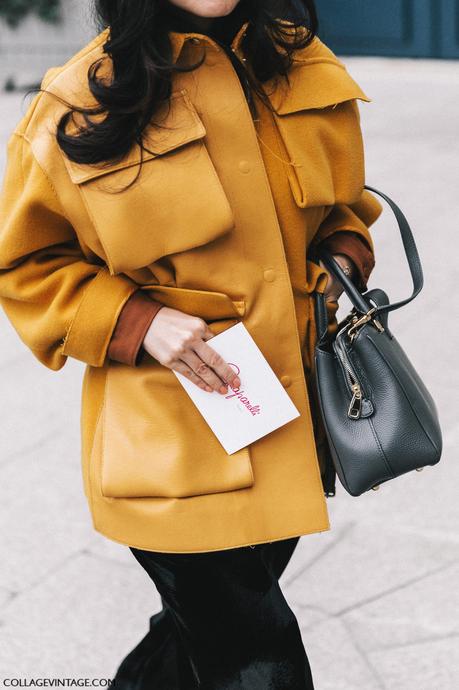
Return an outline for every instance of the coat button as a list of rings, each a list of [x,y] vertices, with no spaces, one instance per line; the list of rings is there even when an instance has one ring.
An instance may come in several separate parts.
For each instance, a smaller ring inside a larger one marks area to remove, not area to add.
[[[281,382],[284,387],[286,388],[290,386],[292,382],[291,377],[288,375],[283,375],[280,379]]]
[[[238,166],[240,171],[244,174],[246,174],[250,172],[251,168],[251,166],[249,162],[245,160],[241,160],[243,161],[240,161]]]
[[[274,269],[266,269],[263,274],[264,280],[268,282],[273,282],[275,279],[275,273]]]

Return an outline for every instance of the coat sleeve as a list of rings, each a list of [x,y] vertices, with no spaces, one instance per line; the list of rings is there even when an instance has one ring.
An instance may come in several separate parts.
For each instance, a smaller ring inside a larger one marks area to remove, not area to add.
[[[98,264],[89,261],[83,251],[73,228],[66,216],[51,182],[33,154],[29,141],[22,133],[14,132],[8,141],[6,170],[0,195],[0,303],[19,336],[41,363],[53,370],[60,370],[69,356],[95,366],[102,366],[106,360],[108,346],[119,315],[125,303],[139,286],[123,274],[112,276],[102,261]]]
[[[378,200],[367,190],[363,190],[361,197],[358,201],[350,205],[340,204],[331,207],[328,214],[318,229],[310,244],[309,250],[313,253],[318,249],[320,245],[326,247],[335,253],[347,253],[351,259],[355,257],[359,273],[358,279],[361,288],[364,288],[375,263],[374,250],[374,243],[369,228],[377,219],[382,211],[382,207]],[[355,243],[359,239],[363,246],[361,251]],[[347,242],[349,246],[349,252],[345,251]]]

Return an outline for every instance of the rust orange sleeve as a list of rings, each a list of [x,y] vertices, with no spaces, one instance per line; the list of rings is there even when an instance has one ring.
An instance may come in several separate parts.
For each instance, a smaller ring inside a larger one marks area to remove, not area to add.
[[[336,232],[329,236],[319,244],[332,254],[343,254],[349,257],[354,264],[357,271],[357,275],[355,281],[360,290],[366,290],[368,280],[375,263],[374,254],[360,234],[349,231],[347,232]]]
[[[137,366],[140,362],[143,341],[150,325],[163,304],[145,295],[141,290],[137,290],[127,300],[120,313],[110,341],[107,353],[110,359],[132,366]]]

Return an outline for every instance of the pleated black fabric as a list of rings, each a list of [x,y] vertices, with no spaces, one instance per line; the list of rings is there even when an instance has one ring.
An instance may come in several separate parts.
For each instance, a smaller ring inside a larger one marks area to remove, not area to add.
[[[248,547],[203,553],[171,554],[147,551],[131,548],[132,553],[151,578],[162,598],[163,609],[150,618],[149,632],[124,660],[119,667],[114,679],[116,690],[313,690],[313,681],[297,621],[281,590],[278,580],[291,557],[300,538],[296,538]]]

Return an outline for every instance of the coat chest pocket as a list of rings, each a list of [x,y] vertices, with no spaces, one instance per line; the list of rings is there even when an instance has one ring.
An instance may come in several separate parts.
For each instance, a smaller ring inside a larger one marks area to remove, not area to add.
[[[153,153],[141,152],[137,143],[120,163],[98,167],[73,163],[64,156],[64,161],[73,183],[77,185],[101,243],[111,272],[116,273],[147,266],[163,256],[188,250],[206,244],[227,233],[234,227],[234,216],[205,144],[206,129],[184,89],[172,94],[170,106],[165,115],[154,117],[161,122],[161,128],[149,126],[144,130],[144,144]],[[143,163],[140,174],[138,169],[142,154]]]
[[[347,72],[342,64],[333,60],[306,60],[296,62],[289,75],[290,85],[277,88],[269,97],[276,111],[275,119],[287,158],[291,161],[291,165],[286,167],[293,196],[298,207],[329,206],[339,203],[354,204],[360,197],[364,183],[364,153],[357,99],[368,101],[367,97]]]
[[[254,483],[249,446],[228,455],[183,388],[174,373],[148,356],[138,368],[113,363],[108,369],[104,405],[101,418],[101,453],[100,470],[102,495],[113,498],[140,497],[170,497],[181,498],[248,488]],[[204,318],[216,334],[237,321],[244,311],[244,301],[232,299],[223,293],[159,286],[143,286],[153,295],[160,295],[163,302],[176,308],[186,305],[188,313]]]

